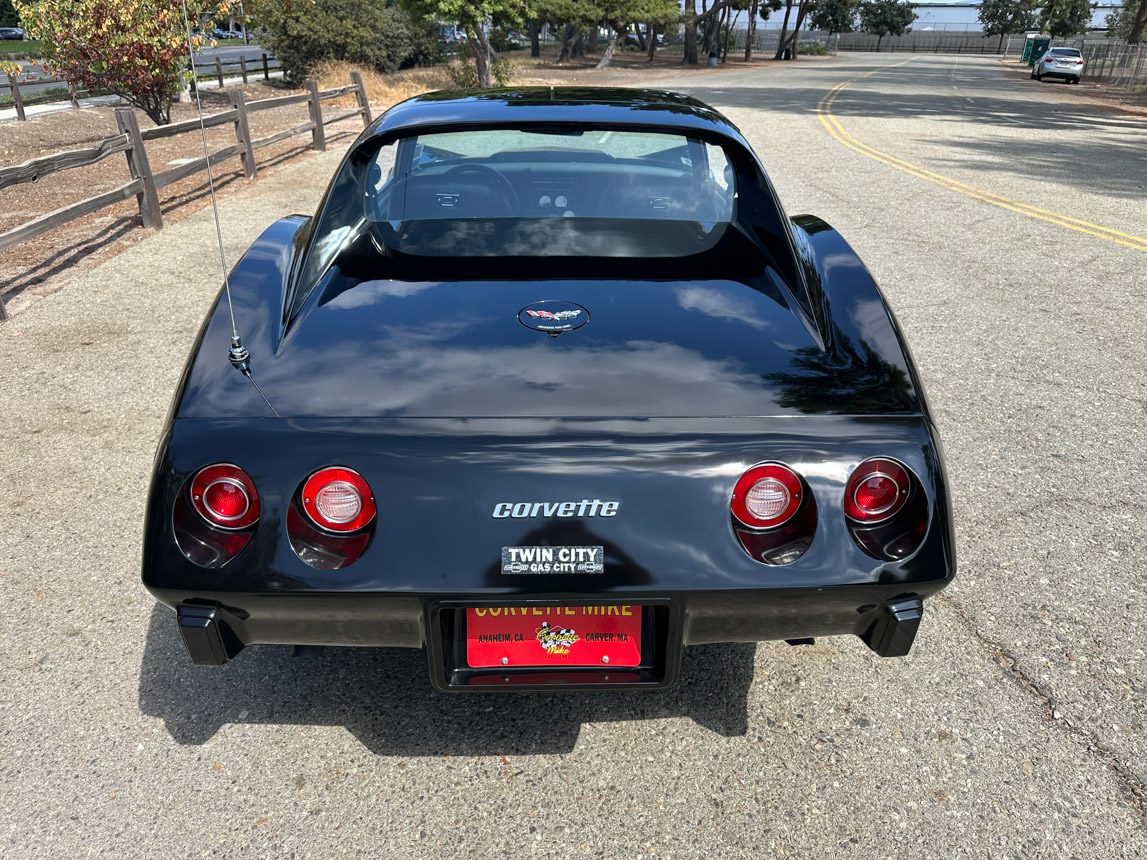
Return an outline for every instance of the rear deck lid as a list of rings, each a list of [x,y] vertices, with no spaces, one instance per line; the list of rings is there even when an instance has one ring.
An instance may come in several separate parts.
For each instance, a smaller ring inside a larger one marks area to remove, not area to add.
[[[279,344],[276,355],[257,363],[257,382],[283,417],[559,417],[563,418],[768,416],[809,412],[865,414],[911,413],[917,403],[898,343],[855,342],[841,336],[826,352],[789,308],[781,294],[759,290],[734,281],[593,281],[589,280],[420,282],[373,280],[324,298]]]

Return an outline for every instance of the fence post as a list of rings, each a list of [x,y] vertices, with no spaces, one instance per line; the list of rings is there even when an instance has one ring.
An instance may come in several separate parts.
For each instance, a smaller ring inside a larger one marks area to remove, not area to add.
[[[237,140],[241,147],[241,156],[246,177],[252,180],[256,178],[256,164],[252,145],[244,94],[242,90],[230,92],[231,105],[237,110],[237,116],[234,124]]]
[[[240,67],[243,83],[246,85],[248,82],[248,74],[245,56],[241,56],[239,61],[240,63]]]
[[[356,88],[356,98],[363,115],[364,127],[369,126],[372,121],[372,116],[369,103],[361,73],[357,70],[351,70],[351,79]]]
[[[137,198],[142,221],[145,227],[158,230],[162,228],[162,216],[159,204],[157,191],[147,154],[134,111],[130,108],[117,108],[115,112],[118,129],[130,136],[132,146],[126,153],[129,169],[133,179],[141,179],[143,187]]]
[[[17,75],[9,78],[12,90],[15,108],[18,120],[24,121],[26,118],[22,97],[20,93]]]
[[[312,147],[317,151],[326,151],[325,132],[322,119],[321,100],[319,94],[318,83],[313,79],[306,79],[305,84],[310,94],[308,105],[311,120],[314,124]]]
[[[264,52],[262,55],[262,63],[264,79],[268,82],[270,79],[270,70],[268,60],[268,54]]]
[[[221,60],[218,56],[215,59],[216,73],[220,90],[224,87],[224,78]]]

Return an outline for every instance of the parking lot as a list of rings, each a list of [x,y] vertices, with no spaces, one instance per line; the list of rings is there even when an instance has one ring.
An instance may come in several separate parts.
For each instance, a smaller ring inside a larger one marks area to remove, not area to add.
[[[686,657],[683,683],[661,695],[454,697],[432,692],[418,652],[252,647],[222,670],[191,667],[172,621],[138,583],[141,522],[152,453],[185,356],[217,288],[209,210],[180,221],[29,304],[1,328],[0,471],[0,854],[15,857],[741,857],[1130,858],[1147,856],[1147,636],[1147,568],[1141,544],[1147,527],[1147,384],[1143,372],[1147,334],[1147,117],[1115,112],[1058,84],[1039,84],[987,57],[856,55],[718,74],[682,88],[724,111],[754,144],[790,213],[814,212],[844,232],[885,290],[911,345],[944,438],[958,531],[959,579],[929,606],[911,657],[882,661],[853,639],[694,648]],[[313,210],[340,153],[309,154],[221,205],[230,260],[278,215]]]

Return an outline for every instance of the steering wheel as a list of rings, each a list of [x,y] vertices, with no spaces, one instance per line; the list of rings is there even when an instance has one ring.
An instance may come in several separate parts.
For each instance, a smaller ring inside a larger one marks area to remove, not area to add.
[[[516,191],[513,185],[503,174],[492,168],[482,164],[473,163],[455,166],[442,174],[444,180],[461,176],[467,173],[481,175],[493,180],[494,190],[498,197],[500,202],[506,210],[504,214],[513,216],[520,213],[520,202]]]

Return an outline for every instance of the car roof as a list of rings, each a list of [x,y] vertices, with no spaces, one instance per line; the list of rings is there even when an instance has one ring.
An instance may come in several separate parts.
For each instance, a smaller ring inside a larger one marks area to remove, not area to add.
[[[574,123],[594,125],[643,126],[708,132],[730,138],[749,148],[739,131],[727,118],[699,100],[674,92],[644,89],[574,87],[525,87],[512,89],[428,93],[400,103],[381,115],[363,137],[394,137],[438,127],[491,126]]]

